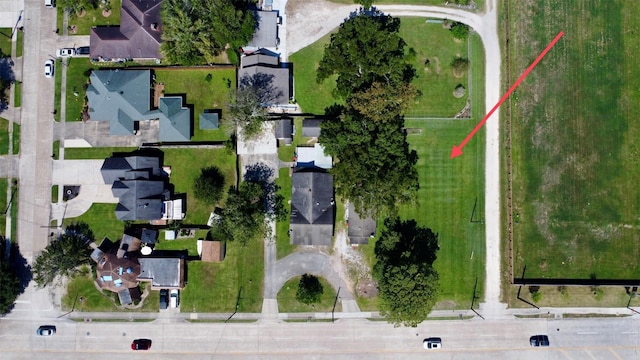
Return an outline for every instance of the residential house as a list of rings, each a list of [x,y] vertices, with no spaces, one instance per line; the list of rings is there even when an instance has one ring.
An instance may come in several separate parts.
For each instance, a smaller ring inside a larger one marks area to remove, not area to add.
[[[121,220],[149,220],[168,219],[181,220],[185,217],[182,208],[182,199],[172,199],[172,194],[168,178],[162,169],[159,157],[136,155],[132,154],[131,156],[114,156],[105,160],[101,169],[102,176],[106,184],[112,184],[112,194],[120,199],[116,207],[116,217]]]
[[[276,93],[273,94],[275,99],[270,104],[263,104],[268,107],[279,107],[285,110],[289,105],[289,101],[293,96],[293,74],[292,69],[289,64],[280,62],[279,55],[265,49],[260,49],[254,52],[245,52],[241,57],[240,67],[238,71],[239,85],[242,79],[246,77],[252,78],[259,74],[271,79],[271,85]]]
[[[184,106],[182,96],[162,97],[158,100],[158,109],[151,109],[151,70],[131,70],[116,69],[112,70],[95,70],[90,73],[90,84],[86,91],[89,104],[89,116],[92,121],[109,121],[110,135],[132,135],[136,133],[139,121],[159,120],[159,141],[168,142],[180,142],[189,141],[193,133],[191,112],[189,108]]]
[[[313,147],[304,147],[300,146],[296,148],[296,167],[310,168],[316,167],[324,169],[332,169],[332,157],[325,154],[324,147],[319,143],[315,143]]]
[[[347,215],[348,237],[352,245],[357,245],[368,244],[369,239],[375,237],[376,233],[376,223],[368,213],[366,217],[361,217],[355,210],[355,206],[351,203],[350,203],[347,210]]]
[[[315,167],[308,168],[295,168],[292,177],[292,190],[290,220],[290,243],[297,245],[316,245],[331,246],[334,227],[335,210],[333,178],[326,170]]]
[[[279,20],[278,13],[274,11],[255,10],[254,13],[257,25],[252,40],[244,47],[244,51],[255,51],[259,49],[264,48],[275,51],[280,41],[278,37],[278,26]]]
[[[280,141],[286,145],[292,145],[293,137],[295,133],[295,129],[293,121],[291,118],[281,119],[276,121],[275,134],[276,139]]]
[[[201,113],[199,117],[199,128],[202,130],[212,130],[219,129],[220,111],[205,111],[206,112]]]
[[[108,61],[119,59],[161,59],[160,47],[162,30],[161,7],[163,0],[123,0],[120,15],[120,26],[100,26],[91,28],[90,35],[90,58]]]
[[[170,289],[180,289],[184,288],[185,261],[183,258],[171,257],[142,257],[138,259],[140,266],[140,274],[137,280],[151,282],[151,290]]]

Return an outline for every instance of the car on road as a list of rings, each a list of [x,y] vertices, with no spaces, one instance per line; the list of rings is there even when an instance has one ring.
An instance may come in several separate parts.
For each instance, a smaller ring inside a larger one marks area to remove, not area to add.
[[[150,339],[136,339],[132,342],[131,346],[131,350],[149,350],[151,346],[152,342]]]
[[[424,349],[431,350],[440,349],[442,346],[442,339],[438,337],[431,337],[423,340],[423,345]]]
[[[44,69],[44,76],[48,78],[52,78],[54,74],[54,61],[50,59],[49,59],[45,62]]]
[[[167,309],[168,305],[168,290],[166,289],[161,289],[160,292],[160,309],[165,310],[163,309]]]
[[[56,51],[56,56],[59,57],[70,57],[75,56],[76,52],[77,51],[73,48],[61,48]]]
[[[173,308],[177,308],[179,305],[179,290],[175,289],[172,289],[170,292],[170,307]]]
[[[43,325],[39,327],[36,332],[38,336],[51,336],[55,334],[56,332],[56,327],[53,325]]]
[[[549,340],[547,335],[535,335],[530,337],[530,345],[533,347],[547,347],[550,345]]]

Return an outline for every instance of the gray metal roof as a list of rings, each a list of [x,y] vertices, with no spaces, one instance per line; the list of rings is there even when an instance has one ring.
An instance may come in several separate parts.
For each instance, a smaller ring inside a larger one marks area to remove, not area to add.
[[[252,40],[246,46],[260,48],[266,47],[267,48],[271,47],[272,48],[277,46],[278,31],[277,18],[278,16],[276,11],[261,11],[259,10],[254,12],[257,25]]]
[[[160,12],[162,0],[122,0],[120,26],[100,26],[91,28],[90,35],[90,58],[97,58],[101,57],[109,59],[124,58],[157,59],[161,57],[159,50],[161,41],[162,25]]]
[[[288,104],[290,99],[293,95],[293,90],[292,81],[293,75],[290,68],[286,67],[280,63],[278,55],[267,55],[267,52],[257,52],[252,54],[246,55],[241,58],[241,65],[238,71],[238,79],[242,79],[246,76],[251,77],[259,73],[272,76],[272,84],[275,91],[280,91],[279,95],[274,101],[275,104]]]
[[[361,218],[359,214],[355,210],[355,206],[350,202],[348,209],[348,236],[352,244],[367,244],[371,236],[376,234],[376,223],[371,216],[367,214],[366,218]]]
[[[297,169],[292,174],[292,189],[290,221],[291,237],[291,243],[299,245],[331,245],[335,212],[333,193],[333,177],[322,169],[314,168]]]
[[[219,127],[219,116],[217,112],[205,112],[200,114],[199,119],[199,128],[207,130],[208,129],[218,129]]]
[[[160,113],[158,117],[160,122],[159,131],[159,141],[190,141],[191,135],[191,116],[190,109],[182,106],[182,97],[161,97],[159,100],[159,111]]]
[[[320,130],[320,125],[323,120],[321,119],[303,119],[302,130],[302,136],[305,137],[319,137],[321,129]]]
[[[275,133],[276,139],[291,140],[293,136],[294,132],[294,127],[292,119],[282,119],[277,121],[277,124],[275,129]]]
[[[184,260],[179,258],[162,258],[142,257],[137,259],[139,260],[141,272],[137,279],[144,280],[151,280],[152,287],[157,288],[181,288],[183,283],[183,275],[182,270]]]

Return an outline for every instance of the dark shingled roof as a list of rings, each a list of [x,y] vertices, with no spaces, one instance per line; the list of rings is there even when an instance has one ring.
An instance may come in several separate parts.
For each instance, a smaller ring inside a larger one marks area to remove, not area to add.
[[[321,129],[320,130],[320,125],[323,120],[321,119],[303,119],[302,130],[302,136],[305,137],[319,137]]]
[[[278,28],[277,24],[278,20],[278,16],[276,11],[262,11],[258,10],[253,12],[258,26],[255,30],[252,40],[247,45],[248,47],[263,48],[276,48],[278,35],[277,37]]]
[[[335,211],[333,195],[333,177],[321,168],[307,168],[301,169],[295,168],[292,177],[291,215],[290,217],[291,243],[298,245],[331,245]]]
[[[279,96],[274,100],[274,104],[289,104],[289,99],[293,97],[293,75],[291,69],[284,64],[280,63],[278,55],[264,50],[260,50],[256,52],[242,56],[241,61],[241,65],[238,71],[238,79],[242,79],[245,75],[251,77],[259,73],[273,76],[271,84],[275,90],[280,92]]]
[[[161,4],[164,0],[122,0],[120,26],[100,26],[91,28],[90,35],[90,57],[112,59],[120,58],[149,59],[156,59],[161,57],[159,50],[161,41]]]
[[[285,144],[291,144],[294,132],[294,125],[292,119],[282,119],[277,121],[277,124],[275,130],[275,135],[276,139],[280,140],[284,140]]]
[[[348,209],[348,236],[352,244],[367,244],[371,236],[376,234],[376,223],[370,215],[363,219],[355,210],[354,204],[350,203]]]

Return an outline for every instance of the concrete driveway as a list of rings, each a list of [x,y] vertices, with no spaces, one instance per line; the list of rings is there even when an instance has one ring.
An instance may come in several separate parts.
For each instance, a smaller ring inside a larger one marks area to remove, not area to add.
[[[57,220],[60,225],[63,218],[70,218],[79,216],[88,211],[93,203],[118,203],[118,198],[112,196],[111,188],[111,184],[105,184],[101,175],[100,170],[104,160],[54,160],[53,165],[52,184],[59,186],[60,195],[64,185],[80,185],[80,191],[78,196],[66,202],[59,202],[52,204],[52,220]]]

